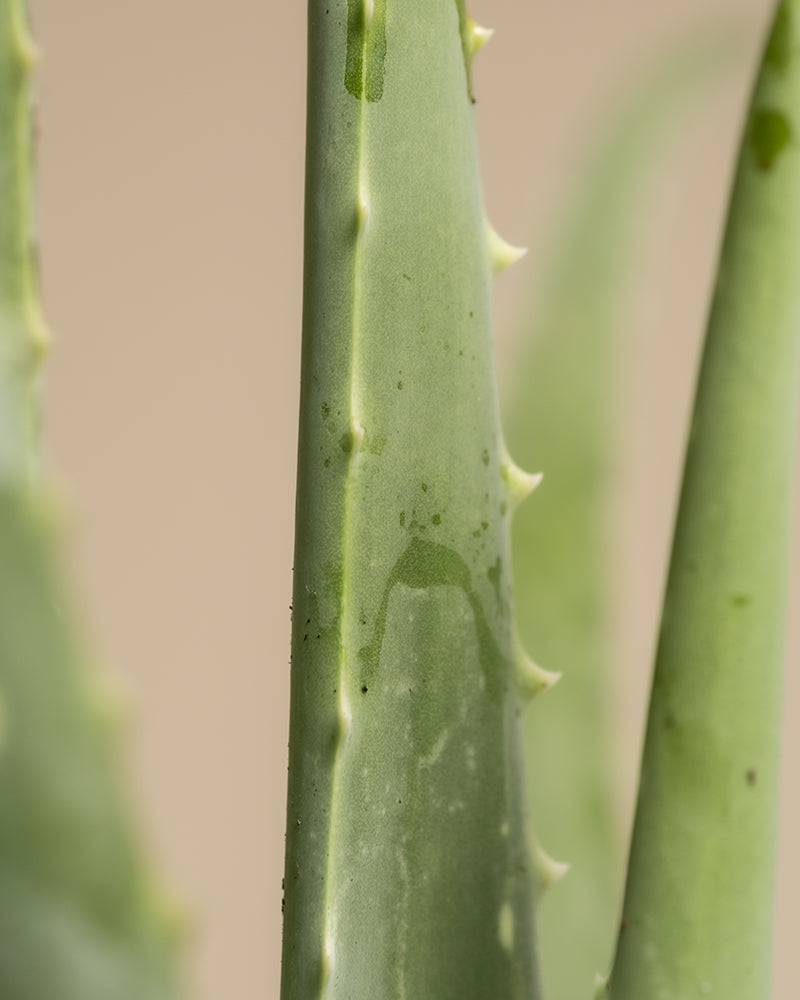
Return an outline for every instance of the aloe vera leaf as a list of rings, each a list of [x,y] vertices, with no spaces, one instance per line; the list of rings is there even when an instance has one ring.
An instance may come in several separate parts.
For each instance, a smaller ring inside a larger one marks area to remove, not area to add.
[[[798,335],[800,331],[800,154],[796,140],[800,111],[800,4],[793,0],[779,4],[745,128],[697,389],[654,678],[622,923],[609,987],[613,1000],[718,996],[739,1000],[761,1000],[769,996],[779,728],[798,376]]]
[[[515,254],[487,232],[481,195],[466,59],[478,37],[459,4],[449,0],[408,3],[311,0],[310,7],[304,318],[293,622],[289,774],[282,999],[395,997],[538,998],[532,907],[534,880],[522,801],[520,717],[525,699],[543,680],[518,651],[510,602],[509,521],[514,504],[534,483],[509,464],[500,436],[491,341],[490,296],[492,268]]]
[[[29,80],[35,53],[27,28],[22,0],[4,0],[0,5],[0,482],[28,480],[35,468],[38,442],[37,372],[48,338],[39,311],[33,249],[32,216],[32,139]]]
[[[554,844],[570,865],[570,874],[542,899],[538,917],[543,989],[549,1000],[570,1000],[588,989],[598,971],[607,969],[613,949],[624,858],[621,831],[616,817],[612,753],[614,738],[609,670],[614,654],[609,634],[615,584],[609,538],[611,481],[618,463],[620,368],[625,342],[625,305],[636,270],[633,259],[643,226],[642,210],[660,158],[693,107],[715,89],[741,47],[738,32],[723,22],[672,45],[636,83],[631,98],[601,117],[601,132],[589,143],[590,156],[568,192],[569,213],[556,231],[559,240],[540,295],[530,306],[518,336],[512,377],[502,394],[506,437],[512,455],[525,467],[542,469],[545,478],[533,502],[520,508],[512,530],[515,596],[521,638],[544,664],[563,672],[563,679],[541,707],[530,712],[526,726],[527,778],[539,833],[545,845]]]
[[[173,997],[175,923],[162,903],[130,832],[128,810],[117,789],[115,720],[108,701],[86,670],[85,657],[74,635],[58,569],[52,517],[28,491],[0,490],[0,846],[0,995],[7,1000],[147,1000]]]
[[[22,0],[0,0],[0,996],[7,1000],[168,1000],[176,995],[174,964],[175,922],[160,897],[131,835],[127,806],[116,786],[117,726],[98,682],[86,668],[86,656],[75,633],[61,572],[55,519],[35,472],[38,448],[38,367],[46,338],[38,304],[31,218],[32,201],[30,75],[35,56]]]

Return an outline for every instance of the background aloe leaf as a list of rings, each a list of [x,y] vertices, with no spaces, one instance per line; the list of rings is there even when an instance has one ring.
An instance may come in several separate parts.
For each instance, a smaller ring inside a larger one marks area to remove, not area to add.
[[[671,1000],[710,995],[746,1000],[761,1000],[770,994],[772,907],[779,735],[793,459],[795,454],[800,326],[800,153],[795,140],[800,109],[800,5],[793,1],[779,4],[745,129],[699,378],[656,663],[622,923],[610,985],[613,1000],[668,996]]]
[[[707,93],[731,64],[738,40],[727,26],[716,24],[713,29],[672,46],[603,129],[597,147],[582,170],[542,297],[517,336],[517,358],[505,397],[507,438],[511,452],[525,467],[544,470],[544,481],[534,500],[518,511],[513,530],[514,581],[522,639],[544,665],[565,675],[544,704],[531,710],[526,727],[529,791],[543,844],[571,863],[571,873],[544,897],[539,917],[543,986],[549,1000],[567,1000],[587,992],[597,972],[608,967],[617,919],[623,870],[623,849],[616,809],[613,750],[615,729],[610,706],[613,652],[609,631],[615,586],[609,538],[611,486],[618,461],[617,401],[620,395],[626,304],[634,275],[633,252],[643,229],[644,183],[656,173],[657,156],[697,98]]]
[[[130,833],[128,810],[117,789],[115,720],[111,705],[86,667],[86,656],[75,634],[60,572],[55,519],[38,479],[38,369],[46,338],[39,312],[32,232],[32,135],[29,80],[35,56],[22,0],[0,0],[0,996],[8,1000],[167,1000],[175,995],[174,959],[175,923],[155,890]]]

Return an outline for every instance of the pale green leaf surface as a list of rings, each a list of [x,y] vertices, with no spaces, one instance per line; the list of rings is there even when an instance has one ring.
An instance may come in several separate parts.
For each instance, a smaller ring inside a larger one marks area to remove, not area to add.
[[[688,1000],[702,995],[735,1000],[762,1000],[770,994],[772,910],[779,733],[800,338],[800,157],[797,140],[800,117],[800,4],[793,0],[780,4],[745,128],[697,390],[654,679],[622,924],[609,990],[612,1000]]]
[[[309,10],[309,80],[304,331],[293,619],[289,790],[282,997],[303,998],[538,997],[532,916],[533,875],[522,807],[520,716],[524,701],[509,599],[509,530],[514,476],[500,439],[490,329],[490,269],[464,50],[470,50],[462,4],[447,1],[363,4],[312,0]]]

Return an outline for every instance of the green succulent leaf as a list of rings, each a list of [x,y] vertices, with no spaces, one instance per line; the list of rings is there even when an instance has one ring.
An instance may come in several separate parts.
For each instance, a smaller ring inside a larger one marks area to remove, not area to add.
[[[86,666],[87,656],[77,638],[60,568],[60,552],[53,514],[38,479],[38,371],[47,337],[39,311],[32,224],[32,135],[30,77],[35,55],[22,0],[0,0],[0,997],[9,1000],[170,1000],[177,995],[174,954],[177,923],[162,901],[137,850],[128,808],[118,789],[116,761],[117,726],[110,701]]]
[[[654,677],[622,925],[610,985],[611,1000],[683,1000],[709,994],[739,1000],[761,1000],[770,995],[772,905],[780,713],[800,335],[800,155],[794,135],[800,109],[800,3],[790,0],[780,3],[753,98],[738,167],[698,383]]]
[[[510,601],[509,519],[516,502],[534,483],[511,465],[501,441],[491,345],[490,294],[494,248],[508,249],[489,235],[481,198],[465,42],[475,30],[459,3],[437,0],[422,4],[319,2],[310,3],[306,241],[302,381],[293,619],[289,786],[282,999],[457,996],[461,998],[537,998],[532,902],[535,874],[522,802],[520,715],[526,698],[543,680],[519,653]]]

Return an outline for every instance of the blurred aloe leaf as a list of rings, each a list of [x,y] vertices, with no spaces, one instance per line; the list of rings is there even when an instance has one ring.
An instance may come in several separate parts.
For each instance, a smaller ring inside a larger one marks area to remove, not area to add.
[[[564,672],[562,682],[528,714],[526,734],[529,794],[540,840],[570,862],[572,871],[543,901],[539,914],[542,974],[549,1000],[569,1000],[588,993],[596,973],[608,969],[621,893],[623,850],[614,808],[613,735],[608,709],[611,650],[609,630],[615,582],[611,570],[608,508],[614,467],[618,456],[615,403],[619,393],[625,305],[636,268],[631,267],[646,186],[655,177],[659,154],[698,98],[711,93],[734,62],[742,41],[736,29],[718,25],[669,48],[609,122],[581,174],[543,292],[520,330],[513,380],[504,393],[504,424],[510,451],[523,467],[544,471],[544,481],[535,498],[519,510],[513,526],[514,581],[522,640],[546,668]]]
[[[39,308],[32,216],[32,126],[30,80],[36,56],[23,0],[0,0],[0,996],[5,1000],[163,1000],[176,996],[174,962],[175,922],[163,905],[138,850],[128,810],[117,784],[115,716],[96,679],[89,672],[62,581],[56,520],[38,476],[39,370],[48,339]]]

